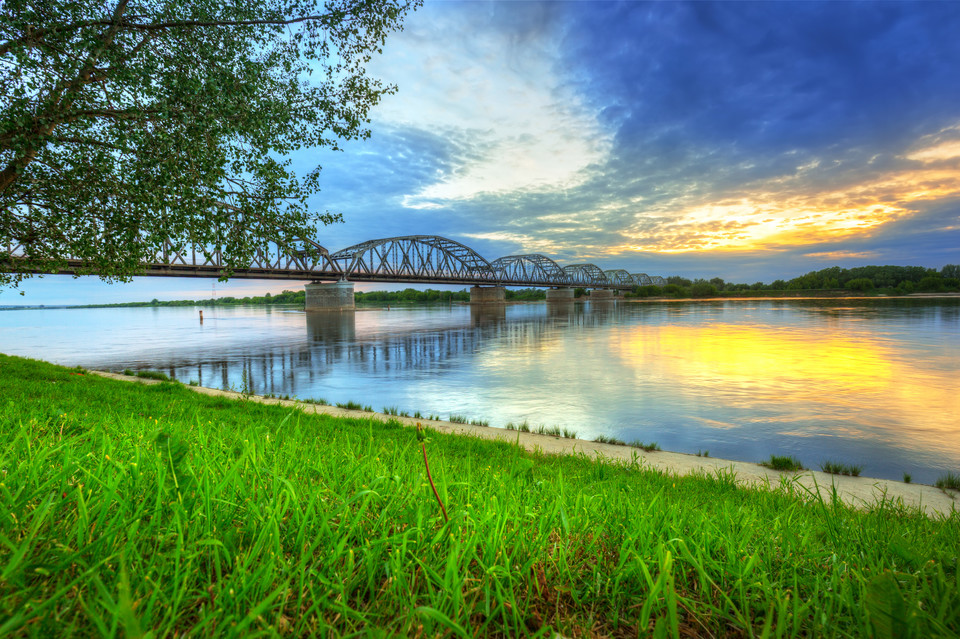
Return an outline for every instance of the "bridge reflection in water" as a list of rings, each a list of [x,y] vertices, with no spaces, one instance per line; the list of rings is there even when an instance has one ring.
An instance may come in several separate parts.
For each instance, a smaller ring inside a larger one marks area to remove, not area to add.
[[[535,349],[544,336],[571,327],[590,329],[614,322],[618,307],[615,301],[592,301],[587,303],[562,301],[543,305],[512,306],[509,321],[506,306],[466,306],[467,315],[443,313],[432,321],[419,324],[380,324],[386,310],[376,310],[340,313],[306,313],[302,315],[305,325],[306,340],[289,343],[251,343],[221,359],[211,357],[208,350],[201,359],[188,362],[175,355],[162,370],[181,381],[196,380],[202,385],[267,394],[312,398],[319,383],[335,392],[345,389],[342,381],[352,371],[388,383],[398,372],[427,376],[441,374],[446,364],[479,352],[487,341],[521,349]],[[396,309],[389,312],[392,317],[412,314],[410,310]]]

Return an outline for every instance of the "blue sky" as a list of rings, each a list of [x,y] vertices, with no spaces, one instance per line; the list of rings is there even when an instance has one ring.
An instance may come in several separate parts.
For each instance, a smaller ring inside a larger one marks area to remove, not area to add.
[[[433,2],[427,1],[371,65],[372,73],[400,87],[373,112],[372,139],[346,144],[344,152],[304,151],[293,162],[304,171],[318,164],[324,168],[316,208],[343,213],[346,222],[318,230],[318,241],[332,251],[377,236],[440,234],[471,246],[488,259],[521,252],[543,252],[562,264],[585,261],[633,272],[767,282],[834,265],[909,264],[937,267],[960,259],[960,3],[853,3]],[[141,278],[131,285],[107,285],[96,280],[49,277],[24,284],[24,298],[3,292],[1,303],[65,303],[210,296],[212,281]],[[238,281],[216,284],[218,294],[251,294],[296,287],[290,283]]]

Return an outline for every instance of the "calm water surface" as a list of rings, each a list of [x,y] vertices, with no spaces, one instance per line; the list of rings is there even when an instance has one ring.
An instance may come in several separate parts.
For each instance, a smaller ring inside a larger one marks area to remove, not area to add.
[[[444,416],[454,413],[502,427],[508,421],[571,428],[584,440],[604,433],[625,440],[657,441],[664,449],[692,453],[708,449],[711,456],[756,462],[773,454],[793,454],[812,468],[829,459],[864,465],[865,475],[898,479],[908,471],[916,481],[931,482],[946,470],[960,471],[960,300],[780,300],[688,303],[525,304],[487,311],[464,305],[366,310],[341,314],[308,314],[288,308],[205,308],[203,325],[195,308],[61,309],[0,311],[0,352],[105,370],[158,369],[186,383],[192,380],[209,387],[242,389],[245,381],[254,392],[360,403]]]

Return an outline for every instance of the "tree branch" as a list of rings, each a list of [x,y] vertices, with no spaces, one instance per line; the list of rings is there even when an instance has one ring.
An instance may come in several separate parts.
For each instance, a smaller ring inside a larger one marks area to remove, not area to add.
[[[89,80],[97,61],[104,49],[110,45],[118,30],[129,0],[121,0],[116,7],[109,29],[101,36],[99,45],[89,54],[84,68],[62,95],[54,95],[53,103],[62,110],[69,109],[79,88]],[[50,120],[42,126],[35,127],[36,133],[34,137],[36,143],[28,143],[20,156],[13,159],[0,173],[0,194],[14,183],[25,168],[35,159],[41,143],[37,139],[42,140],[53,132],[59,121],[48,116],[38,120]]]
[[[119,151],[127,150],[120,146],[97,140],[54,136],[50,139],[56,143],[65,144],[77,144],[98,146]]]
[[[146,24],[121,20],[118,24],[119,28],[145,31],[157,31],[169,29],[201,27],[244,26],[261,26],[270,25],[283,26],[312,21],[319,22],[324,26],[331,26],[328,15],[314,15],[294,18],[287,20],[268,19],[258,20],[186,21],[172,21]],[[83,28],[103,26],[112,26],[117,23],[111,20],[97,20],[95,21],[84,21],[31,31],[20,38],[9,40],[0,45],[0,56],[6,55],[17,46],[32,47],[41,42],[45,37],[62,32],[76,31]]]

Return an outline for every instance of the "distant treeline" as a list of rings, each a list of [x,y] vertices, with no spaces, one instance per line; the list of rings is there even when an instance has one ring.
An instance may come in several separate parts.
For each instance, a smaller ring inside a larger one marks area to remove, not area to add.
[[[866,266],[847,269],[835,267],[814,271],[787,281],[778,279],[768,284],[761,282],[751,284],[727,282],[720,278],[690,280],[679,276],[668,277],[664,286],[637,286],[625,293],[625,297],[643,298],[656,297],[685,298],[694,297],[802,294],[839,294],[850,292],[866,294],[905,295],[920,293],[960,292],[960,265],[947,265],[938,271],[932,268],[887,265],[883,266]],[[257,305],[305,305],[305,291],[284,290],[281,294],[238,298],[229,296],[203,300],[188,300],[137,302],[83,306],[88,307],[200,306]],[[409,288],[399,291],[387,291],[355,292],[355,302],[360,303],[436,303],[469,302],[469,290],[441,291],[433,289],[419,290]],[[516,290],[507,289],[505,293],[507,301],[536,301],[545,299],[545,289],[528,288]],[[586,293],[585,288],[575,288],[575,296],[580,297]]]
[[[263,296],[246,297],[240,298],[229,296],[200,300],[178,300],[162,301],[157,299],[147,302],[134,302],[107,304],[85,305],[80,307],[141,307],[164,306],[220,306],[243,305],[266,305],[283,304],[303,306],[305,301],[305,291],[292,291],[286,290],[279,294],[275,295],[267,293]]]
[[[954,292],[960,291],[960,265],[946,265],[939,271],[932,268],[887,265],[883,266],[866,266],[847,269],[835,267],[814,271],[787,281],[778,279],[768,284],[761,282],[750,284],[726,282],[721,278],[691,280],[676,276],[669,277],[665,286],[637,286],[626,296],[639,297],[657,297],[664,296],[677,298],[723,296],[739,296],[773,294],[785,292],[828,293],[853,292],[867,294],[904,295],[921,292],[931,293]]]

